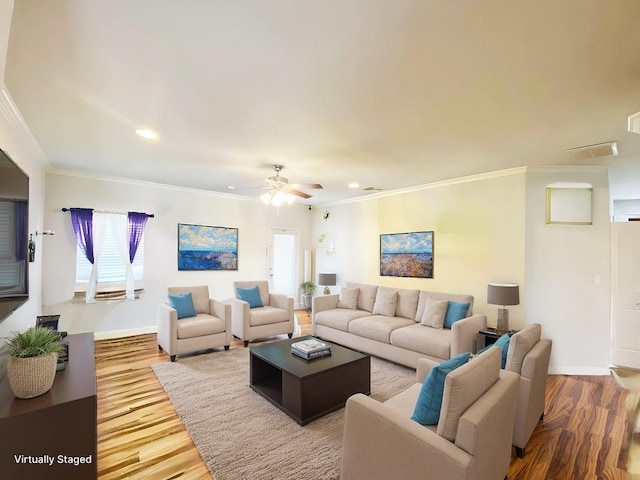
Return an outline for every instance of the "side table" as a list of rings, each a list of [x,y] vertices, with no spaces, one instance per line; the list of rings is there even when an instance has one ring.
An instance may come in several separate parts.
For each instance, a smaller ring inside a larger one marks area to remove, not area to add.
[[[494,328],[486,328],[478,332],[476,336],[476,352],[483,348],[496,342],[500,337],[506,333],[510,336],[518,332],[518,330],[500,331]]]

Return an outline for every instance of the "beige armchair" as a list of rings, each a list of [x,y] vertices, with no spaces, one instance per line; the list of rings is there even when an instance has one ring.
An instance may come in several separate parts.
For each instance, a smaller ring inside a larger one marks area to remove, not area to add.
[[[294,308],[293,298],[282,294],[269,293],[268,281],[239,281],[233,282],[235,297],[227,300],[231,307],[231,329],[233,336],[243,339],[245,348],[253,340],[287,333],[290,339],[294,331]],[[246,289],[258,285],[262,307],[250,308],[249,303],[240,299],[238,292],[238,288]]]
[[[497,349],[490,349],[446,376],[438,426],[423,426],[411,419],[422,385],[422,381],[434,363],[426,359],[418,360],[417,383],[405,391],[383,403],[361,394],[350,397],[346,404],[341,478],[345,480],[384,480],[395,478],[406,480],[430,478],[446,480],[461,479],[496,480],[505,478],[509,468],[512,448],[511,442],[516,408],[518,376],[512,372],[501,371],[501,352]]]
[[[513,437],[513,444],[516,448],[517,455],[522,459],[525,454],[525,448],[538,422],[544,417],[545,393],[552,343],[550,339],[541,338],[541,324],[532,324],[512,336],[509,343],[505,369],[520,375],[517,406]]]
[[[231,313],[229,304],[209,298],[208,286],[196,286],[194,287],[172,287],[168,289],[168,295],[179,295],[191,292],[196,315],[189,317],[178,319],[178,312],[167,303],[159,303],[157,313],[158,321],[157,342],[160,350],[165,350],[169,354],[171,362],[175,361],[177,355],[224,346],[225,350],[228,350],[231,342]]]

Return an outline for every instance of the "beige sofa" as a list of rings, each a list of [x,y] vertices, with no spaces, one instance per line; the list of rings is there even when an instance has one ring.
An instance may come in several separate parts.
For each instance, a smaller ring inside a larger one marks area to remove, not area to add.
[[[457,479],[500,480],[506,477],[510,465],[512,432],[515,418],[518,376],[512,372],[500,371],[501,354],[498,348],[491,348],[446,376],[440,414],[437,425],[423,426],[411,419],[424,379],[435,363],[425,359],[418,361],[417,384],[383,403],[361,394],[350,397],[346,403],[341,472],[341,478],[345,480],[379,480],[396,479],[411,480],[432,479],[453,480]]]
[[[475,351],[475,339],[479,330],[486,328],[486,315],[472,315],[473,296],[406,289],[396,289],[367,284],[349,282],[342,293],[313,297],[312,326],[314,336],[365,352],[414,368],[419,358],[428,358],[439,363],[461,353]],[[470,304],[464,318],[457,321],[449,328],[439,328],[423,325],[426,311],[440,301]]]

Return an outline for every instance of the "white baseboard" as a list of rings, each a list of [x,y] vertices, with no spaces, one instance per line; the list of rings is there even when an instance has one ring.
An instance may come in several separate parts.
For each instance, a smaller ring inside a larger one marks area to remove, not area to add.
[[[94,332],[94,340],[103,340],[108,339],[125,337],[146,334],[157,333],[157,327],[155,324],[154,326],[142,327],[133,329],[99,332]]]
[[[609,369],[605,367],[581,367],[574,366],[570,367],[550,367],[548,373],[551,375],[561,375],[584,376],[591,376],[589,375],[598,376],[606,376],[610,375]]]

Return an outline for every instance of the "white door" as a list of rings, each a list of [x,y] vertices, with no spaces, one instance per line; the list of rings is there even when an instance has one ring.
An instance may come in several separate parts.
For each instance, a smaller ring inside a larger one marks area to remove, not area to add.
[[[297,299],[297,270],[298,256],[297,252],[298,248],[298,233],[297,229],[277,228],[269,230],[270,236],[269,246],[270,266],[269,278],[270,282],[269,288],[271,292],[289,295]]]
[[[612,304],[610,346],[610,360],[612,365],[623,366],[640,369],[640,222],[614,222],[612,227]]]

